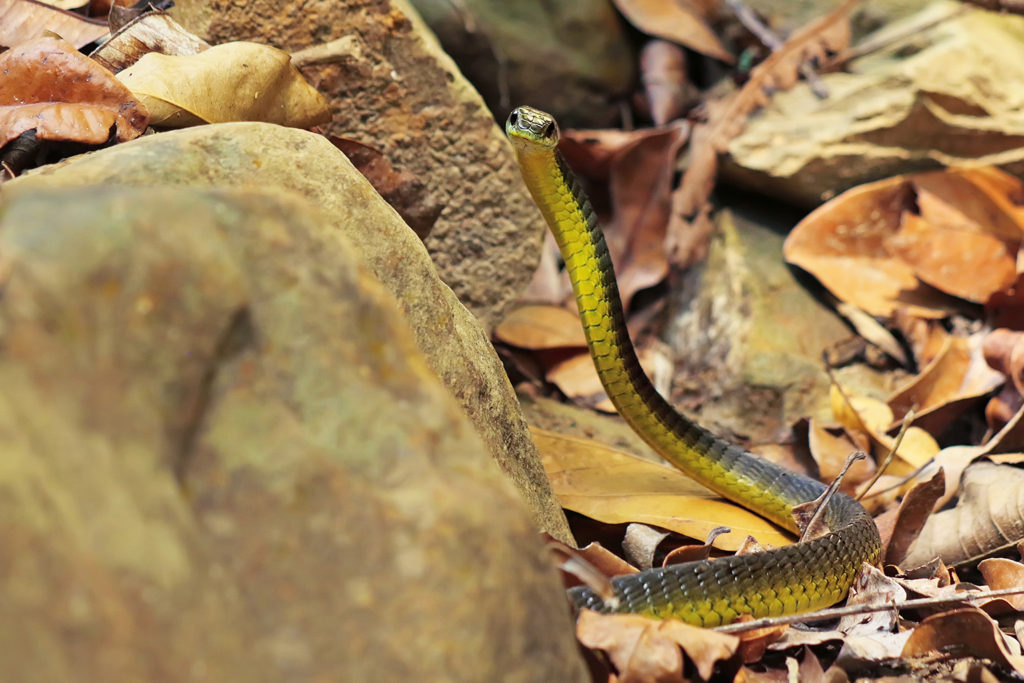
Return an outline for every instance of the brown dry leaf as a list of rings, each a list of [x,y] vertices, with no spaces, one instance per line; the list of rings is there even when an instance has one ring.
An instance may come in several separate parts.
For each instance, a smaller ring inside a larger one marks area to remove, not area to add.
[[[12,47],[40,37],[47,31],[57,34],[73,45],[76,49],[81,48],[100,39],[109,33],[107,22],[103,20],[86,18],[81,15],[35,0],[0,0],[0,46]]]
[[[980,562],[978,568],[991,590],[1000,590],[1014,588],[1024,588],[1024,564],[1004,558],[990,558]],[[1024,612],[1024,595],[1009,595],[1001,598],[1010,604],[1014,610]]]
[[[872,316],[854,305],[846,302],[839,302],[836,307],[836,311],[845,318],[862,338],[878,347],[903,366],[908,366],[908,360],[903,348],[892,333]]]
[[[1018,276],[1013,285],[1005,291],[995,293],[985,305],[987,318],[992,327],[1004,327],[1019,330],[1024,329],[1024,274]]]
[[[367,179],[377,192],[402,218],[421,240],[426,239],[444,207],[436,203],[428,203],[428,194],[426,185],[413,173],[396,169],[382,152],[358,142],[329,134],[328,139],[349,158],[352,163]]]
[[[968,338],[947,336],[939,353],[918,375],[888,398],[887,403],[892,408],[896,422],[901,420],[911,407],[915,407],[914,424],[931,433],[939,435],[943,430],[965,411],[1004,382],[1004,375],[986,363],[982,351],[982,335],[973,335]]]
[[[655,133],[653,129],[622,130],[618,129],[567,129],[562,131],[559,149],[572,168],[581,175],[596,182],[605,182],[609,180],[614,159],[630,146]]]
[[[829,391],[834,418],[851,433],[860,432],[869,436],[874,445],[875,456],[882,457],[895,445],[896,438],[886,433],[894,421],[892,411],[886,403],[850,392],[833,385]],[[910,474],[930,461],[940,450],[936,441],[929,433],[918,427],[912,426],[906,430],[895,457],[889,467],[886,474],[897,476]]]
[[[787,89],[797,81],[801,65],[810,59],[823,57],[827,51],[837,52],[847,47],[850,39],[849,13],[858,0],[848,0],[833,12],[806,25],[792,34],[788,40],[751,71],[749,79],[742,89],[722,102],[709,105],[708,124],[696,127],[692,134],[691,149],[691,161],[678,188],[673,194],[673,218],[684,222],[699,212],[706,203],[712,189],[717,171],[717,155],[726,150],[730,141],[741,132],[748,116],[768,101],[768,92]]]
[[[970,656],[993,661],[1020,675],[1024,675],[1024,657],[1012,654],[1007,646],[997,623],[980,609],[966,607],[927,617],[913,631],[902,652],[902,656],[907,657],[954,651],[963,656]]]
[[[731,64],[735,61],[734,57],[724,48],[708,25],[706,11],[700,4],[684,0],[613,0],[619,10],[634,27],[647,34],[679,43],[701,53]]]
[[[211,48],[210,44],[188,31],[170,17],[167,13],[159,11],[150,11],[129,21],[119,29],[90,55],[96,61],[112,72],[117,73],[134,64],[144,55],[150,52],[157,52],[167,55],[194,55]]]
[[[860,449],[844,434],[834,434],[813,418],[808,421],[808,444],[811,455],[818,467],[820,478],[824,481],[832,481],[841,471],[849,455]],[[848,493],[856,490],[859,485],[871,478],[876,468],[874,461],[868,457],[854,462],[845,475],[840,488]]]
[[[1006,329],[995,329],[984,338],[982,349],[985,360],[995,370],[1005,374],[1013,383],[1018,393],[1024,395],[1024,332],[1018,332]]]
[[[88,144],[101,144],[107,142],[112,128],[116,128],[117,141],[124,141],[138,137],[146,129],[147,111],[110,72],[80,53],[68,42],[60,38],[42,37],[17,46],[0,55],[0,72],[5,75],[0,81],[0,147],[29,130],[35,129],[36,139],[70,141]]]
[[[693,88],[688,82],[686,71],[686,61],[685,52],[677,45],[667,41],[655,39],[647,42],[641,53],[641,74],[651,118],[656,125],[660,126],[680,117],[684,114],[687,101]]]
[[[547,544],[552,551],[564,558],[574,557],[581,558],[591,568],[607,578],[627,574],[636,573],[640,571],[604,547],[600,543],[592,542],[580,549],[575,548],[545,533]],[[583,583],[577,575],[563,571],[566,587],[571,587]]]
[[[693,663],[700,677],[705,680],[710,678],[715,664],[733,656],[739,645],[739,637],[689,625],[674,619],[657,620],[636,615],[622,614],[603,615],[589,610],[582,610],[577,623],[577,639],[587,647],[605,651],[618,671],[620,683],[629,681],[634,683],[684,681],[682,650]]]
[[[890,316],[902,307],[914,316],[940,318],[962,306],[942,293],[973,302],[984,302],[1012,286],[1016,277],[1016,261],[1024,230],[1024,220],[1019,209],[1007,199],[1020,193],[1019,182],[995,169],[950,169],[887,179],[850,190],[811,213],[792,230],[783,250],[788,261],[812,273],[841,300],[853,303],[874,315]]]
[[[675,159],[687,136],[687,128],[683,126],[671,126],[656,131],[630,144],[613,158],[610,170],[610,190],[613,214],[606,236],[616,269],[619,291],[626,309],[636,291],[658,284],[668,274],[668,263],[666,255],[666,231],[670,210],[671,183],[675,170]]]
[[[950,566],[981,557],[997,549],[1010,546],[1024,539],[1024,469],[978,461],[966,469],[962,477],[960,498],[955,508],[932,514],[902,563],[906,566],[921,566],[937,557]]]
[[[512,310],[496,327],[494,331],[495,338],[505,343],[522,348],[537,350],[542,349],[586,347],[586,341],[577,312],[558,306],[544,305],[525,305]]]
[[[887,538],[883,538],[883,558],[886,563],[897,565],[903,560],[910,546],[918,536],[932,513],[936,503],[945,491],[945,474],[940,468],[930,479],[918,483],[907,493],[896,512],[892,532]]]
[[[554,493],[564,507],[602,522],[612,524],[638,522],[668,529],[692,538],[705,539],[715,527],[728,526],[733,532],[715,537],[714,546],[724,550],[735,551],[749,534],[763,543],[778,546],[789,544],[791,540],[770,523],[736,505],[721,499],[674,468],[657,464],[598,443],[530,427]]]
[[[236,121],[260,121],[301,128],[306,128],[330,121],[330,111],[324,98],[304,78],[292,64],[288,53],[266,45],[239,41],[217,45],[196,55],[168,56],[153,52],[145,55],[130,68],[118,74],[118,78],[140,98],[151,112],[153,125],[172,127]]]

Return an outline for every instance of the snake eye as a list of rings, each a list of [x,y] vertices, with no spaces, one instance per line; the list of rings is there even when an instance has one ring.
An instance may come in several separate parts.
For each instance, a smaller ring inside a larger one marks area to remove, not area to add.
[[[513,126],[513,127],[517,124],[518,118],[518,111],[514,110],[509,116],[508,121],[508,125]]]
[[[557,132],[556,122],[552,121],[544,128],[543,135],[546,138],[550,138],[554,137]]]

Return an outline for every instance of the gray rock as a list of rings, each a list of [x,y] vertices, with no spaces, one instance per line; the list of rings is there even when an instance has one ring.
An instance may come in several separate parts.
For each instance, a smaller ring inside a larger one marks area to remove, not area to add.
[[[421,242],[339,151],[320,136],[304,131],[255,122],[206,126],[164,133],[38,169],[4,185],[7,194],[38,187],[67,187],[91,184],[226,186],[293,189],[324,210],[333,227],[347,237],[362,261],[399,301],[416,340],[431,366],[461,403],[491,453],[525,498],[539,527],[570,543],[572,537],[560,507],[554,498],[507,376],[487,337],[474,318],[439,279]]]
[[[525,512],[459,409],[426,365],[392,299],[363,267],[331,222],[297,198],[248,192],[89,187],[7,194],[0,215],[0,438],[0,532],[5,542],[0,571],[0,669],[10,681],[583,680],[561,588]]]

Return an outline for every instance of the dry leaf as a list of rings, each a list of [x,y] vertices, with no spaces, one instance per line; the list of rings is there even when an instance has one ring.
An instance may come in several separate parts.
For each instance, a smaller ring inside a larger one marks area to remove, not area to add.
[[[668,529],[692,538],[705,539],[715,527],[728,526],[733,532],[715,537],[714,547],[735,551],[749,534],[766,544],[780,546],[793,542],[771,524],[750,512],[719,498],[672,467],[660,465],[597,443],[535,428],[530,428],[554,493],[563,507],[605,523],[616,524],[638,522]]]
[[[901,308],[918,317],[943,317],[963,305],[939,292],[969,301],[984,302],[1014,284],[1017,254],[1024,231],[1021,213],[1006,195],[1020,193],[1020,183],[996,168],[937,171],[888,179],[849,190],[813,212],[792,229],[784,248],[786,260],[811,272],[841,300],[851,302],[873,315],[889,316]]]
[[[992,590],[1000,590],[1014,588],[1024,588],[1024,564],[1004,558],[991,558],[982,561],[977,565],[986,582]],[[1007,601],[1015,611],[1024,612],[1024,594],[1005,596],[1001,599]]]
[[[646,43],[641,53],[641,75],[651,119],[658,127],[684,115],[689,94],[694,88],[689,85],[686,73],[686,61],[685,52],[676,44],[662,40],[651,40]]]
[[[668,274],[668,262],[666,256],[666,228],[669,221],[671,185],[675,170],[675,159],[687,136],[687,127],[671,126],[666,129],[656,130],[627,146],[613,158],[610,170],[610,189],[613,213],[606,235],[616,270],[619,291],[626,309],[637,291],[658,284]]]
[[[157,52],[167,55],[195,55],[210,48],[210,44],[188,31],[170,17],[167,13],[159,11],[150,11],[135,18],[124,25],[90,55],[96,61],[112,72],[117,73],[136,63],[142,56],[150,52]]]
[[[289,54],[270,46],[240,41],[215,46],[196,55],[168,56],[153,52],[145,55],[130,68],[118,74],[118,78],[140,98],[151,112],[153,125],[173,127],[234,121],[260,121],[302,128],[306,128],[330,121],[330,113],[325,100],[304,78],[291,63]]]
[[[586,347],[586,341],[578,314],[563,307],[547,305],[524,305],[513,310],[495,327],[494,334],[495,338],[505,343],[522,348],[537,350],[541,349]]]
[[[577,623],[577,639],[587,647],[605,651],[618,671],[620,683],[631,681],[635,683],[684,681],[682,650],[693,663],[700,677],[706,681],[711,675],[715,664],[733,656],[739,645],[739,638],[686,624],[674,619],[657,620],[636,615],[622,614],[603,615],[589,610],[582,610]]]
[[[0,147],[26,132],[35,128],[36,139],[70,141],[96,145],[107,142],[112,129],[116,129],[117,141],[124,141],[140,136],[147,126],[147,111],[110,72],[80,53],[68,42],[59,38],[43,37],[17,46],[0,55],[0,72],[5,75],[0,81]]]
[[[1024,657],[1012,654],[1007,647],[997,623],[986,614],[977,608],[966,607],[927,617],[914,629],[901,654],[906,657],[954,651],[963,656],[970,656],[993,661],[1020,675],[1024,675]]]
[[[789,88],[798,80],[800,66],[810,59],[823,57],[827,51],[837,52],[847,47],[850,39],[849,13],[858,0],[848,0],[836,10],[794,32],[787,41],[762,62],[751,70],[749,79],[742,89],[722,102],[709,104],[708,124],[694,128],[691,143],[691,160],[678,189],[673,194],[673,216],[684,222],[696,214],[705,206],[717,172],[717,155],[726,150],[730,141],[741,132],[748,116],[768,101],[768,92]],[[676,223],[670,227],[670,235],[673,228],[683,223]]]
[[[721,44],[708,25],[706,15],[700,6],[683,0],[613,0],[619,10],[634,27],[647,34],[679,43],[696,51],[731,64],[735,61],[733,57]]]
[[[883,555],[885,563],[897,565],[906,557],[907,550],[918,536],[931,515],[936,503],[945,491],[945,474],[941,468],[930,479],[918,483],[907,493],[896,512],[892,533],[883,539]]]
[[[841,389],[834,383],[830,389],[830,397],[834,418],[850,432],[860,432],[869,436],[874,445],[875,454],[880,457],[888,453],[894,446],[896,438],[886,434],[893,422],[892,410],[885,403]],[[906,431],[887,473],[896,476],[910,474],[930,461],[940,450],[934,438],[925,431],[917,427],[911,426]]]
[[[834,434],[813,418],[808,421],[808,444],[811,455],[819,469],[819,476],[824,481],[832,481],[842,470],[849,455],[860,449],[844,434]],[[871,478],[876,469],[874,461],[868,457],[854,462],[847,471],[840,488],[845,492],[854,492],[860,484]]]
[[[1010,466],[979,462],[967,468],[963,474],[960,499],[955,508],[932,514],[902,563],[907,566],[920,566],[937,557],[949,565],[959,564],[969,559],[979,558],[999,548],[1011,546],[1024,538],[1024,491],[1024,471]]]
[[[890,396],[887,403],[892,408],[896,422],[901,420],[911,407],[915,408],[914,424],[931,433],[938,435],[965,411],[1004,382],[1004,375],[986,363],[982,351],[982,335],[973,335],[968,338],[947,336],[937,356],[913,379]]]
[[[36,0],[0,0],[0,46],[12,47],[42,36],[48,31],[59,35],[78,49],[96,41],[110,33],[105,20],[91,19]]]

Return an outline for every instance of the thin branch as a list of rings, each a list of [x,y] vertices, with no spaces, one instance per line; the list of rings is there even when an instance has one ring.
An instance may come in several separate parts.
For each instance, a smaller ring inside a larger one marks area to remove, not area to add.
[[[978,591],[971,595],[962,594],[955,596],[923,598],[881,603],[870,603],[820,610],[815,612],[760,619],[718,627],[713,630],[728,633],[734,633],[780,625],[799,623],[809,623],[832,620],[840,617],[884,611],[939,606],[984,600],[1012,595],[1024,594],[1024,586],[990,591]]]
[[[891,448],[882,463],[877,469],[874,475],[867,486],[863,487],[861,494],[857,498],[858,501],[863,499],[868,490],[878,481],[892,461],[905,435],[915,416],[915,412],[916,406],[912,406],[903,417],[900,430]]]

